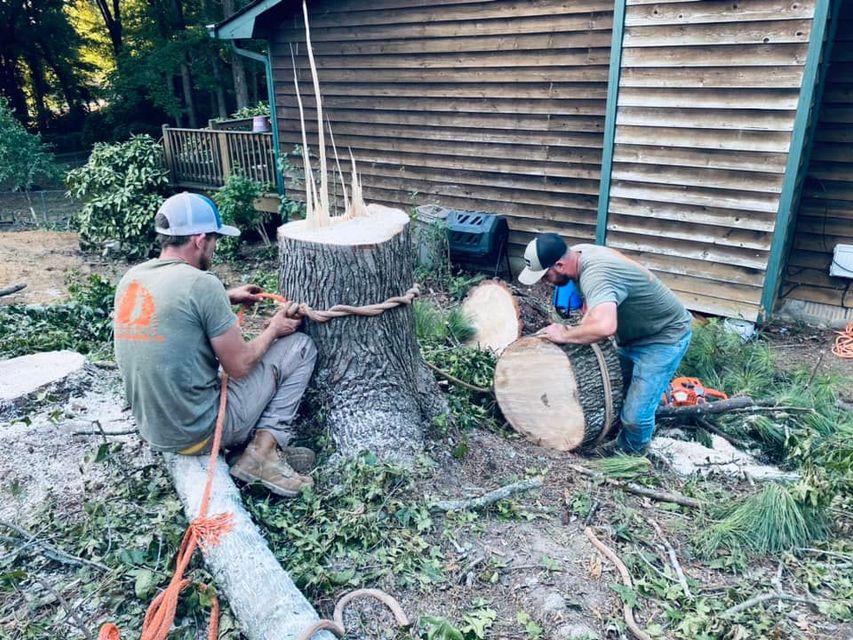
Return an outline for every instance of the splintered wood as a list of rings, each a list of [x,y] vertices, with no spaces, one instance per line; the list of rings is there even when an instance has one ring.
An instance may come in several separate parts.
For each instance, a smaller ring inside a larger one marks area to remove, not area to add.
[[[319,155],[319,190],[311,167],[305,120],[304,110],[299,89],[298,73],[292,48],[291,53],[293,64],[294,82],[302,136],[302,152],[306,202],[306,225],[315,228],[326,227],[333,223],[335,217],[341,221],[368,215],[368,210],[363,200],[361,184],[357,172],[355,159],[350,151],[352,170],[351,199],[343,186],[344,210],[342,214],[332,213],[329,195],[329,183],[322,101],[319,81],[310,34],[307,3],[303,0],[303,11],[307,53],[312,77],[316,106]],[[329,130],[341,183],[345,185],[330,125]]]

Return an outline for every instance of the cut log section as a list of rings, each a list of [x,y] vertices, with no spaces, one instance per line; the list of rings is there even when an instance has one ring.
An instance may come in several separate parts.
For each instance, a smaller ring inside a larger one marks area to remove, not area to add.
[[[592,345],[557,345],[541,338],[523,337],[507,347],[497,362],[494,381],[496,399],[506,419],[513,428],[541,446],[567,451],[598,443],[615,430],[622,404],[623,384],[621,369],[615,347],[610,341]]]
[[[475,333],[466,344],[491,350],[500,355],[507,346],[523,335],[533,333],[550,323],[548,307],[500,279],[486,281],[471,289],[462,304],[462,310],[475,328]]]
[[[338,453],[344,457],[353,457],[366,449],[383,459],[410,464],[421,450],[424,426],[446,409],[434,378],[423,363],[415,337],[414,316],[410,305],[401,305],[371,317],[352,315],[322,323],[305,320],[305,330],[313,338],[319,352],[313,383],[326,413],[326,421]],[[367,215],[359,217],[332,217],[328,226],[314,227],[301,220],[284,225],[278,231],[281,269],[281,293],[291,300],[304,303],[317,310],[327,310],[338,304],[357,306],[373,305],[405,294],[413,285],[413,254],[408,215],[401,211],[373,204],[367,207]]]

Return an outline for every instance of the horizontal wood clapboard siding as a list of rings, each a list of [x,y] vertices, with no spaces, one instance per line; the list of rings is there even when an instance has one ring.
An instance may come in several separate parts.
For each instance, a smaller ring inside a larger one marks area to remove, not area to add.
[[[628,0],[626,12],[606,242],[648,265],[693,310],[753,320],[757,318],[800,89],[815,2],[807,0],[794,3],[777,0],[655,2]]]
[[[613,0],[496,0],[489,2],[481,0],[328,0],[311,3],[310,25],[323,102],[346,174],[351,150],[358,164],[367,200],[407,208],[425,203],[493,212],[508,216],[514,253],[538,231],[557,231],[569,241],[592,241],[595,230],[613,11]],[[293,76],[292,47],[306,115],[309,144],[316,155],[317,126],[301,13],[288,17],[271,30],[272,57],[282,150],[289,153],[301,139]],[[288,193],[301,197],[303,185],[288,181]]]
[[[853,308],[853,281],[829,276],[834,246],[839,243],[853,244],[853,75],[850,70],[853,59],[853,4],[842,3],[840,19],[827,73],[822,106],[815,134],[815,141],[799,207],[795,235],[788,263],[782,294],[785,298],[849,308]]]

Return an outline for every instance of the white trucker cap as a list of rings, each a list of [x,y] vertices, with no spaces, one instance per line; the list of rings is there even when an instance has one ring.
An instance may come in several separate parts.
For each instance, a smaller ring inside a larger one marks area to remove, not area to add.
[[[171,236],[190,236],[205,233],[215,233],[227,236],[240,236],[240,230],[235,227],[222,224],[219,211],[215,203],[208,198],[199,194],[187,192],[183,192],[172,196],[165,201],[158,210],[158,214],[163,214],[169,222],[169,228],[155,226],[155,231],[160,234]]]

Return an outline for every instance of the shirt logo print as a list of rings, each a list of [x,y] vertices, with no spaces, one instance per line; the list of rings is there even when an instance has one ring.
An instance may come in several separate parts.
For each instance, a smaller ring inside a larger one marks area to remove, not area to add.
[[[115,340],[148,342],[153,341],[160,342],[164,340],[163,336],[157,334],[156,319],[156,306],[152,294],[135,279],[121,294],[117,301],[115,323]]]

